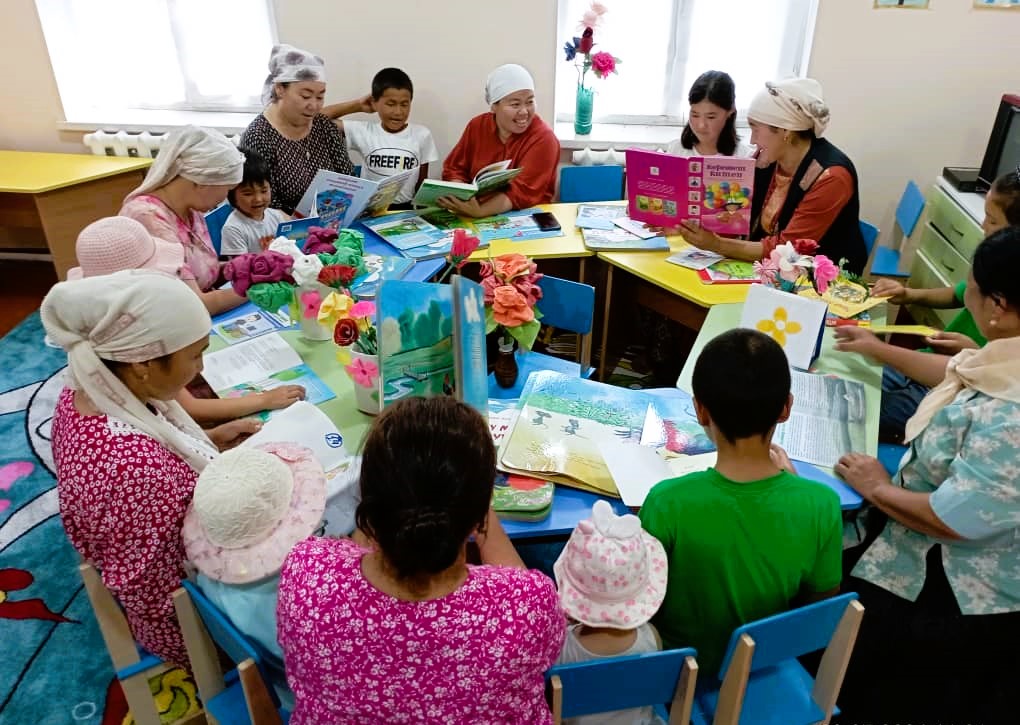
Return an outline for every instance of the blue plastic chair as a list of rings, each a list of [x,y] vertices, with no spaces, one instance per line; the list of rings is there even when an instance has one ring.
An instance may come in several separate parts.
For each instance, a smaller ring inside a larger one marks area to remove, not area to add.
[[[174,604],[200,695],[207,711],[219,722],[258,725],[274,725],[288,721],[289,713],[279,708],[279,700],[269,682],[266,658],[258,646],[237,629],[223,613],[190,581],[184,581],[181,588],[174,593]],[[220,666],[220,661],[213,642],[239,667],[224,674]],[[259,677],[242,677],[238,670],[244,668],[250,672],[255,667]]]
[[[620,165],[601,165],[599,166],[563,166],[560,175],[559,201],[565,203],[623,200],[624,196],[624,167]]]
[[[857,636],[864,610],[855,593],[849,593],[743,625],[734,631],[720,673],[726,673],[742,638],[747,637],[755,644],[739,719],[741,725],[764,723],[779,725],[806,725],[828,721],[837,710],[835,703]],[[698,690],[693,722],[708,722],[708,717],[716,712],[720,691],[713,686]],[[812,679],[796,658],[825,648],[816,679]]]
[[[489,395],[493,398],[518,398],[530,372],[552,370],[569,375],[590,378],[594,370],[590,363],[595,291],[590,285],[545,275],[539,282],[542,292],[542,298],[536,306],[542,314],[541,323],[550,327],[576,333],[579,337],[578,344],[578,362],[572,362],[534,351],[517,352],[518,376],[516,384],[511,388],[502,388],[495,382],[494,375],[489,375]]]
[[[225,201],[215,209],[205,214],[205,221],[208,228],[213,247],[217,255],[221,254],[222,229],[225,223],[232,212],[234,208],[227,202]]]
[[[867,255],[870,256],[876,241],[879,235],[879,228],[864,220],[859,220],[859,227],[865,242]]]
[[[878,450],[878,459],[890,476],[894,476],[899,467],[900,462],[908,446],[888,443],[879,443]]]
[[[551,704],[554,722],[558,725],[562,719],[648,706],[655,706],[661,717],[672,725],[685,725],[689,723],[698,671],[695,649],[689,648],[652,653],[597,659],[578,663],[553,666],[545,675],[551,691]],[[666,703],[672,703],[669,716],[664,707]]]
[[[895,225],[901,234],[900,245],[912,234],[922,214],[925,204],[925,198],[920,189],[914,181],[910,180],[907,184],[895,211]],[[871,273],[878,276],[909,277],[910,271],[900,269],[900,254],[899,250],[883,246],[879,246],[875,253],[875,257],[872,263]]]

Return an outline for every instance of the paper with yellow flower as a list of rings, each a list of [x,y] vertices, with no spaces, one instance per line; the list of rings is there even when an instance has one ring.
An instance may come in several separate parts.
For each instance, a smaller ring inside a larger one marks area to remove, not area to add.
[[[770,336],[784,348],[791,366],[802,369],[808,369],[814,357],[823,329],[827,306],[824,301],[811,299],[786,292],[761,284],[751,285],[743,310],[740,326],[758,330]]]

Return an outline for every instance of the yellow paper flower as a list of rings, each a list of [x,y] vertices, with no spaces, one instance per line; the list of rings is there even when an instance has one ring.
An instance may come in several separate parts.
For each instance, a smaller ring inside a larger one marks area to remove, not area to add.
[[[756,329],[772,337],[780,346],[785,347],[787,336],[797,334],[802,331],[802,326],[797,321],[788,321],[788,313],[784,307],[778,307],[774,310],[772,320],[766,319],[760,320],[756,325]]]
[[[321,303],[317,317],[318,322],[325,324],[335,324],[337,320],[347,317],[347,313],[354,304],[354,300],[349,295],[334,291],[329,294]]]

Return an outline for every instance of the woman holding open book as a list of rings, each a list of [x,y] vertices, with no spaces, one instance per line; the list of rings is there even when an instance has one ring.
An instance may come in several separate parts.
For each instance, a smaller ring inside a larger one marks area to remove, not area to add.
[[[1020,226],[992,233],[976,250],[964,301],[987,344],[982,349],[964,349],[950,360],[943,383],[929,392],[905,427],[909,449],[893,480],[875,458],[853,453],[841,459],[835,470],[874,507],[865,543],[848,553],[849,565],[856,562],[845,588],[858,592],[867,611],[840,699],[846,722],[968,722],[995,723],[1015,721],[1015,689],[1020,673],[1015,647],[1020,638],[1020,277]]]
[[[506,64],[492,71],[487,79],[485,94],[490,110],[472,119],[444,162],[442,178],[447,181],[471,183],[482,168],[498,162],[509,161],[509,167],[522,169],[504,191],[499,191],[480,199],[476,196],[465,201],[452,196],[440,197],[438,205],[463,216],[479,218],[551,202],[554,196],[560,147],[554,132],[536,113],[533,77],[525,68],[516,64]]]

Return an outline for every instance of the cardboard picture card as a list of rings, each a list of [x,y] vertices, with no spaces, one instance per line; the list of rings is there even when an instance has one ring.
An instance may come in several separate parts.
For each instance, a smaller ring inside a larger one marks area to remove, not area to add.
[[[792,367],[807,370],[819,353],[827,309],[825,301],[811,299],[761,284],[755,284],[750,287],[742,312],[740,326],[758,330],[770,336],[783,348]]]

